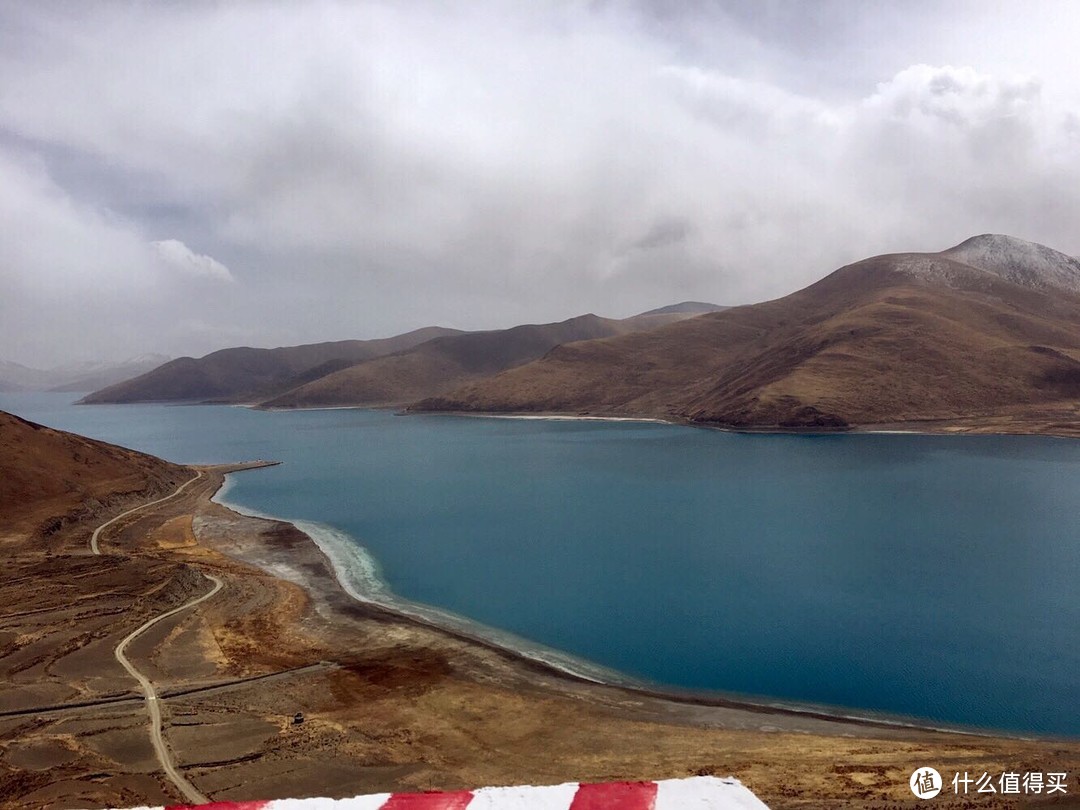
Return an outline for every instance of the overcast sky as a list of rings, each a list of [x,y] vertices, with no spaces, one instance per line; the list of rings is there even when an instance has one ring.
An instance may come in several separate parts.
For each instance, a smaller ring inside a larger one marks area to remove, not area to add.
[[[784,295],[855,259],[890,251],[943,249],[977,233],[1001,231],[1080,255],[1080,78],[1075,54],[1080,2],[656,2],[650,3],[0,2],[0,358],[40,366],[87,359],[120,359],[146,352],[196,356],[231,345],[268,346],[387,335],[430,324],[479,329],[557,320],[590,311],[616,318],[688,298],[732,305]]]

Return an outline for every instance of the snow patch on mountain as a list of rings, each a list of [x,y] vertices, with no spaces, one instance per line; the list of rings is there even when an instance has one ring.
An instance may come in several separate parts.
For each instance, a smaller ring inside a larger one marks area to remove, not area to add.
[[[946,260],[943,254],[914,254],[899,254],[894,257],[893,269],[920,281],[956,289],[979,289],[988,285],[989,279],[984,272],[965,263],[954,260]]]
[[[950,249],[942,251],[939,255],[993,274],[1019,285],[1042,291],[1057,289],[1080,294],[1080,260],[1040,244],[1005,235],[985,234],[973,237]]]

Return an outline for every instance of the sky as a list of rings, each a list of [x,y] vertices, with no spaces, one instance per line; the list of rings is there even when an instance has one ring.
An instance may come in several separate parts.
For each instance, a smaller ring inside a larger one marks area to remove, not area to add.
[[[431,324],[473,329],[556,321],[588,312],[616,318],[686,299],[736,305],[774,298],[799,289],[846,263],[885,252],[941,250],[979,233],[1007,233],[1080,255],[1080,72],[1074,68],[1080,4],[1072,2],[802,2],[794,0],[607,2],[86,2],[0,0],[0,359],[41,367],[86,360],[119,360],[145,353],[198,356],[231,345],[269,346],[386,336]]]

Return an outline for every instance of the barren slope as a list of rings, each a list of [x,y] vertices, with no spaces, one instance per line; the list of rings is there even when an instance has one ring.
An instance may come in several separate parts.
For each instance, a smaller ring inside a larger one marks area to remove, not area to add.
[[[321,377],[262,403],[267,408],[400,405],[449,391],[471,380],[480,379],[539,358],[559,344],[621,334],[655,327],[690,316],[682,311],[673,313],[650,313],[623,320],[612,320],[589,314],[558,323],[520,326],[509,329],[467,333],[434,339],[409,350],[359,363]]]
[[[140,376],[92,393],[81,401],[89,404],[164,401],[202,401],[207,400],[235,402],[267,397],[293,387],[312,378],[313,369],[325,374],[349,364],[410,348],[433,338],[454,334],[459,331],[438,327],[428,327],[386,339],[341,341],[270,349],[240,347],[221,350],[197,359],[188,357],[176,359]]]
[[[136,495],[145,496],[169,490],[192,475],[186,468],[134,451],[38,425],[0,411],[0,537],[15,532],[47,536],[59,529],[64,523],[101,509],[104,504]]]
[[[648,415],[739,427],[830,427],[958,418],[1072,403],[1080,396],[1080,296],[1070,291],[1069,258],[1047,249],[1048,262],[1022,272],[981,269],[948,258],[953,252],[878,256],[844,267],[814,285],[782,299],[706,315],[647,333],[561,346],[541,360],[417,404],[417,410],[546,411],[619,415]],[[1004,237],[981,237],[964,244],[992,239],[1009,256],[1031,252],[1024,243]],[[978,254],[1002,255],[998,249]]]

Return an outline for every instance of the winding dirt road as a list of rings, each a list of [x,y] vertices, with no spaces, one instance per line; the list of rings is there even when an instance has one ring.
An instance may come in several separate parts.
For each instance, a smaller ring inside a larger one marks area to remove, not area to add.
[[[158,615],[149,620],[133,631],[120,642],[115,649],[115,657],[119,662],[139,683],[144,693],[151,726],[151,740],[158,758],[166,774],[181,792],[187,801],[194,803],[205,803],[210,800],[202,794],[176,769],[163,737],[161,715],[158,696],[150,680],[133,666],[124,653],[125,648],[141,634],[159,622],[208,600],[223,588],[224,584],[218,577],[204,573],[203,575],[215,585],[210,591],[183,604]]]
[[[98,555],[102,553],[99,546],[99,538],[102,531],[123,518],[134,513],[177,497],[191,484],[203,477],[203,470],[198,470],[195,476],[176,489],[173,493],[164,497],[138,506],[128,510],[116,516],[97,527],[92,534],[90,542],[90,548],[93,554]]]
[[[214,585],[208,592],[153,617],[127,635],[116,647],[114,653],[117,660],[131,676],[135,678],[143,691],[150,723],[150,737],[157,757],[165,773],[188,802],[196,804],[209,802],[208,798],[198,791],[176,768],[169,750],[164,740],[159,698],[150,680],[133,665],[124,653],[128,645],[146,631],[158,623],[208,600],[224,587],[222,580],[215,576],[199,572]],[[96,528],[91,537],[90,548],[93,554],[100,555],[99,538],[103,530],[129,515],[176,498],[191,484],[203,477],[203,473],[200,469],[195,476],[180,486],[170,495],[125,511]]]

